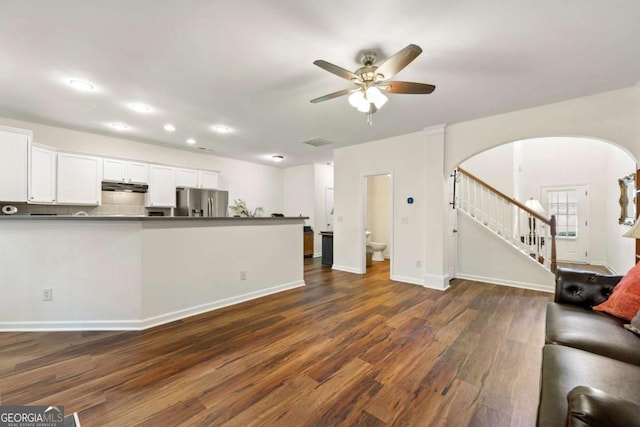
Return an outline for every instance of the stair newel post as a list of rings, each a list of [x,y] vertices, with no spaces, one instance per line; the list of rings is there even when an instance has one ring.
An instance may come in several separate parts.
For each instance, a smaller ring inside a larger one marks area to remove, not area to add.
[[[550,223],[551,245],[551,263],[550,267],[552,272],[555,273],[557,267],[556,252],[556,218],[553,214],[550,219]]]

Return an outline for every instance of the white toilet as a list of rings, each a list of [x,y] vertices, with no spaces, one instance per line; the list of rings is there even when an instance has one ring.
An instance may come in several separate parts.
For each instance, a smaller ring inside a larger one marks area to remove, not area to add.
[[[366,243],[367,248],[373,251],[371,261],[384,261],[383,251],[386,249],[387,245],[388,244],[376,242],[369,242],[369,239],[372,233],[368,230],[365,231],[366,236],[367,244]]]

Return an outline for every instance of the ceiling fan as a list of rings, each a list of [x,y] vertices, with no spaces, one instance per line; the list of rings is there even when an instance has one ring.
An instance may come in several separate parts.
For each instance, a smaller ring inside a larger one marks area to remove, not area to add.
[[[361,112],[367,113],[367,122],[372,125],[372,115],[387,102],[387,97],[381,92],[404,94],[430,94],[435,90],[435,86],[430,84],[388,80],[403,69],[415,59],[423,50],[415,44],[409,44],[378,66],[374,65],[376,61],[376,54],[372,52],[365,52],[361,60],[363,66],[356,71],[352,72],[323,60],[317,60],[313,63],[323,69],[353,83],[357,87],[350,89],[345,89],[311,100],[310,103],[317,103],[349,94],[349,103]]]

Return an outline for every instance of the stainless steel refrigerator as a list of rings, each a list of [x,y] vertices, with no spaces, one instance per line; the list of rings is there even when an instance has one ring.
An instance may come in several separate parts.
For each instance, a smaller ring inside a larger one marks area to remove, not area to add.
[[[224,217],[228,216],[228,191],[182,188],[178,188],[176,195],[177,208],[174,211],[175,216],[216,217]]]

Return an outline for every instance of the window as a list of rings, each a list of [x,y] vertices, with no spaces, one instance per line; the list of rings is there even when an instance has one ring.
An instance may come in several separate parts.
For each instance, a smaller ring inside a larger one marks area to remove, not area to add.
[[[578,237],[577,233],[578,215],[577,208],[577,190],[548,190],[548,207],[549,215],[556,215],[556,224],[557,238],[564,239],[574,239]]]

